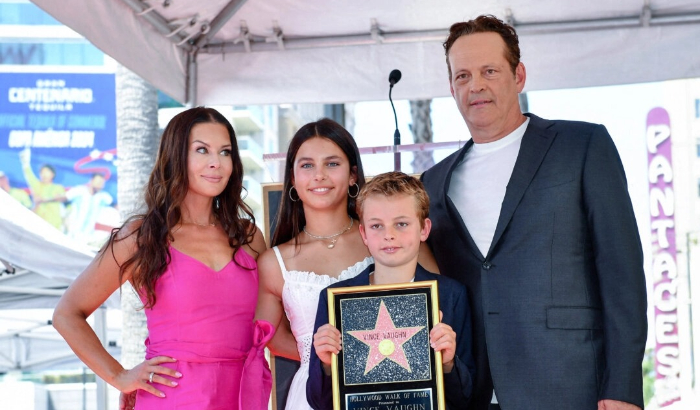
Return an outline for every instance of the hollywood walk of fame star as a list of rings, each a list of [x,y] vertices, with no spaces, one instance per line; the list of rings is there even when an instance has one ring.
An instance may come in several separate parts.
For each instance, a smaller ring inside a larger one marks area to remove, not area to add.
[[[370,347],[365,369],[365,375],[387,358],[398,364],[409,372],[411,372],[411,368],[407,360],[403,345],[426,326],[406,327],[398,328],[394,325],[393,321],[382,299],[374,329],[349,331],[347,333]]]

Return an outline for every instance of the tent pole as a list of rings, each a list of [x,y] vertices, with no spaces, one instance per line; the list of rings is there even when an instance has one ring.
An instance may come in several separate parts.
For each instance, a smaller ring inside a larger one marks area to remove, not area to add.
[[[515,21],[514,26],[517,30],[519,35],[530,34],[553,34],[593,30],[608,30],[639,27],[684,24],[700,24],[700,13],[694,12],[684,14],[647,16],[646,20],[638,15],[599,20],[577,20],[527,23]],[[284,47],[288,50],[367,45],[377,44],[371,33],[328,36],[292,38],[284,38]],[[381,32],[382,44],[406,43],[444,41],[448,33],[446,29],[428,30],[393,32]],[[200,49],[203,53],[218,54],[243,53],[250,52],[243,43],[232,41],[217,41],[203,43]],[[264,37],[255,36],[250,38],[253,45],[253,51],[274,51],[278,49],[277,43],[266,43]]]
[[[196,51],[192,51],[188,53],[187,76],[187,81],[186,106],[189,108],[195,107],[197,103],[196,99],[197,73],[197,55]]]
[[[135,14],[142,17],[147,21],[161,34],[165,36],[171,33],[172,29],[166,19],[151,7],[147,4],[140,0],[121,0],[132,9]],[[179,43],[187,36],[180,33],[175,34],[177,35],[168,38],[174,43],[179,45]],[[185,43],[180,46],[189,49],[190,45]]]
[[[98,336],[104,347],[107,348],[106,306],[102,305],[93,313],[95,317],[95,332]],[[105,410],[109,409],[108,395],[106,382],[100,378],[96,376],[96,388],[97,410]]]
[[[195,47],[198,48],[209,42],[220,30],[238,11],[246,2],[248,0],[231,0],[210,23],[208,32],[197,39],[195,43]]]

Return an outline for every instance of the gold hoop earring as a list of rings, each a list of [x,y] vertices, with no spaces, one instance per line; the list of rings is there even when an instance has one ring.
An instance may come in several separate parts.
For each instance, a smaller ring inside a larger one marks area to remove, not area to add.
[[[354,185],[357,189],[356,193],[353,195],[352,193],[351,195],[350,188],[353,186],[349,186],[348,189],[348,195],[349,197],[354,199],[355,198],[359,195],[360,189],[359,185],[356,182]]]
[[[294,199],[292,196],[292,190],[295,190],[296,192],[296,188],[293,186],[291,186],[288,192],[288,195],[290,199],[292,202],[296,202],[300,200],[300,196],[299,198],[298,193],[297,191],[297,199]]]

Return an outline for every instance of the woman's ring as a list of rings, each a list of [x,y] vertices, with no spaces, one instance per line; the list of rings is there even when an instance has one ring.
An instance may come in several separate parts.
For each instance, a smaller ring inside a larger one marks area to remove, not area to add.
[[[149,376],[148,382],[151,383],[153,383],[153,380],[154,372],[151,372]]]

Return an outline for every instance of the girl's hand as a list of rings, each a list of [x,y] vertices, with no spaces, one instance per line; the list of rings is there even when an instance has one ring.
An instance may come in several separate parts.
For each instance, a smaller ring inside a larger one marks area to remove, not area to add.
[[[164,356],[158,356],[143,362],[132,369],[124,371],[115,378],[114,386],[123,393],[129,394],[134,392],[139,389],[146,391],[158,397],[165,397],[165,394],[156,388],[156,384],[165,385],[171,387],[175,387],[179,384],[160,375],[167,375],[174,378],[180,378],[182,374],[172,369],[159,365],[162,363],[169,363],[176,362],[176,359]]]
[[[323,365],[324,371],[328,374],[330,374],[330,370],[332,354],[338,354],[342,348],[341,335],[339,331],[333,326],[329,324],[327,324],[320,327],[313,337],[314,341],[313,340],[314,347],[319,358]]]

